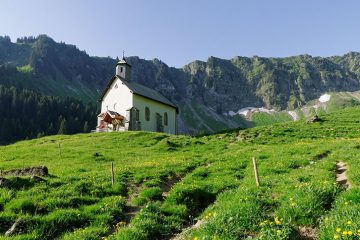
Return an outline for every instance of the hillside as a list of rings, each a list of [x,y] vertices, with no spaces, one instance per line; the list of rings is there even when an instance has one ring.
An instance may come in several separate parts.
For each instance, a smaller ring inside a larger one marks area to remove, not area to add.
[[[11,239],[188,239],[244,239],[249,237],[259,239],[353,239],[360,228],[359,158],[360,154],[360,107],[354,107],[319,116],[318,122],[308,123],[302,120],[201,137],[173,136],[158,133],[136,132],[95,134],[81,134],[70,136],[51,136],[0,147],[0,168],[3,174],[0,181],[0,233],[3,239],[10,239],[4,235],[16,221],[16,226]],[[46,165],[50,175],[37,178],[12,176],[8,170]],[[348,182],[335,182],[338,161],[346,163]],[[251,161],[253,156],[257,157],[261,187],[256,187]],[[111,166],[114,162],[115,184],[111,185]]]
[[[351,52],[342,56],[336,56],[323,58],[305,55],[283,58],[245,57],[235,57],[229,60],[214,57],[210,57],[205,61],[194,61],[180,68],[170,67],[159,59],[147,60],[136,57],[129,57],[128,61],[133,65],[133,80],[159,91],[180,107],[180,117],[179,126],[182,133],[192,134],[217,132],[230,128],[257,126],[257,121],[240,116],[232,116],[228,113],[235,112],[248,107],[263,108],[278,111],[299,109],[328,92],[351,92],[360,90],[360,53]],[[14,43],[7,37],[0,37],[0,84],[30,89],[43,94],[63,97],[68,96],[95,103],[107,82],[114,73],[115,59],[89,56],[85,51],[80,51],[76,46],[63,43],[58,43],[45,34],[35,38],[27,37],[19,39]],[[286,112],[278,117],[270,114],[262,116],[261,124],[290,120],[291,116]]]
[[[85,132],[90,132],[92,126],[96,124],[96,117],[98,113],[98,108],[89,103],[85,104],[80,100],[72,98],[62,98],[51,96],[47,96],[30,90],[11,87],[6,87],[0,84],[0,145],[7,144],[23,139],[29,139],[48,135],[61,134],[71,134]]]

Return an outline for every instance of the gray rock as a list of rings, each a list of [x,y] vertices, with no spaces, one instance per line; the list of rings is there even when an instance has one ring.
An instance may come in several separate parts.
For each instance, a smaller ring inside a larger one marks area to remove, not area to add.
[[[15,222],[7,232],[6,230],[5,236],[11,236],[17,233],[21,232],[22,226],[24,222],[22,219],[17,219]]]

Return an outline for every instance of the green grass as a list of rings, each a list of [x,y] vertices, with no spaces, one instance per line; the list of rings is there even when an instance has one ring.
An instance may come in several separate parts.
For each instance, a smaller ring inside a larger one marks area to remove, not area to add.
[[[273,124],[278,123],[291,121],[292,119],[287,113],[283,112],[275,113],[271,114],[259,112],[257,113],[252,113],[251,121],[252,121],[255,126],[261,126]]]
[[[170,238],[179,232],[184,239],[245,239],[249,237],[260,239],[301,239],[299,228],[312,229],[320,239],[333,239],[335,233],[341,239],[352,239],[348,232],[355,234],[360,227],[360,192],[359,188],[360,174],[357,170],[360,166],[360,108],[354,107],[320,116],[320,122],[308,124],[303,120],[295,122],[286,122],[249,129],[202,137],[173,136],[159,133],[138,132],[81,134],[70,136],[51,136],[0,147],[0,170],[6,170],[31,166],[47,165],[50,175],[39,181],[26,177],[5,176],[9,182],[0,188],[0,239],[9,239],[3,235],[17,219],[21,219],[20,227],[12,239],[155,239]],[[340,160],[347,163],[349,168],[347,173],[353,187],[347,190],[335,182],[335,163]],[[253,156],[257,157],[261,186],[256,188],[251,160]],[[111,161],[115,169],[115,185],[111,185]],[[202,223],[199,228],[191,228],[199,219]]]

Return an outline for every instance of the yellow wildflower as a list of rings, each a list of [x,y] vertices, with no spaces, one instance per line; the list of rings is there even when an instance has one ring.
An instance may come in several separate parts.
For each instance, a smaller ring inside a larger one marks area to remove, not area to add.
[[[352,235],[354,233],[352,231],[348,231],[347,233],[348,235]]]
[[[352,224],[352,221],[348,220],[350,221],[347,221],[347,224],[350,225]]]
[[[336,231],[337,232],[341,232],[341,228],[337,228]]]
[[[280,234],[279,235],[283,232],[280,230],[275,231],[278,233],[276,234]]]
[[[194,237],[194,239],[192,240],[198,240],[198,237]]]
[[[339,235],[334,235],[334,239],[339,239]]]
[[[343,235],[347,235],[347,231],[343,231],[342,233]]]

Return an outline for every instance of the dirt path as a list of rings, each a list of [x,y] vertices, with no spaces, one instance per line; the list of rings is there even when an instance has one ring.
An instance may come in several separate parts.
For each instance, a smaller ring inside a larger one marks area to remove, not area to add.
[[[341,185],[345,186],[347,189],[351,188],[351,184],[348,180],[346,173],[348,169],[346,165],[346,163],[339,161],[341,162],[337,162],[336,167],[336,182]]]

